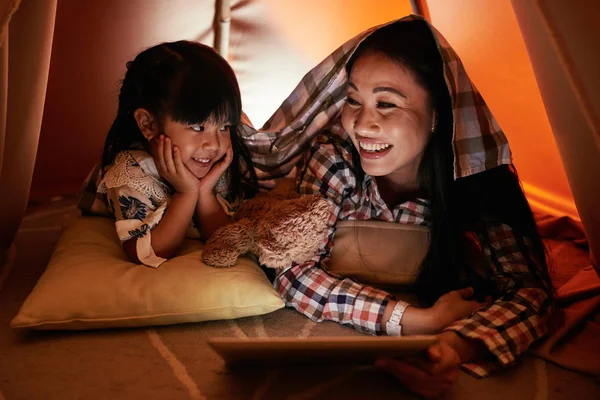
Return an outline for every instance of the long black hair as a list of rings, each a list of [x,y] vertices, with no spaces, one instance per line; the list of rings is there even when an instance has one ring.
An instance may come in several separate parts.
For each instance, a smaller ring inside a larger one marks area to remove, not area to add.
[[[228,63],[213,49],[199,43],[186,41],[164,43],[148,48],[137,55],[134,60],[127,63],[127,70],[120,89],[117,115],[106,137],[102,159],[102,169],[111,164],[119,152],[141,146],[147,150],[147,141],[142,134],[134,117],[135,109],[142,108],[148,110],[161,124],[167,116],[176,122],[190,125],[203,124],[210,118],[231,123],[230,135],[234,155],[230,168],[230,193],[234,198],[243,196],[244,187],[243,180],[255,188],[257,181],[250,154],[240,136],[242,108],[240,91],[234,72]]]
[[[420,192],[430,202],[430,243],[417,279],[417,286],[426,301],[432,302],[446,292],[459,288],[465,276],[475,288],[477,297],[488,295],[499,296],[499,290],[494,283],[475,271],[471,258],[466,253],[487,244],[479,241],[477,232],[485,231],[491,223],[503,223],[511,228],[526,259],[530,273],[540,279],[552,298],[552,288],[549,276],[545,249],[537,229],[532,212],[523,192],[514,165],[504,165],[454,181],[453,124],[452,103],[447,85],[444,78],[443,61],[431,30],[424,21],[409,21],[386,26],[378,30],[361,43],[346,65],[348,75],[359,57],[367,51],[380,52],[407,68],[429,95],[432,107],[436,112],[436,126],[426,147],[418,171],[417,180]]]

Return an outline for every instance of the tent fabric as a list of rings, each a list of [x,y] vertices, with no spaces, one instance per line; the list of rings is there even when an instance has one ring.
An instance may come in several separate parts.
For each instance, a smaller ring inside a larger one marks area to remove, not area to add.
[[[4,194],[0,198],[0,258],[4,257],[12,242],[26,208],[35,161],[38,141],[42,120],[49,69],[57,0],[26,0],[22,2],[10,0],[3,3],[1,8],[2,36],[0,52],[0,127],[0,193]]]
[[[600,194],[600,103],[600,71],[597,67],[600,63],[600,51],[597,44],[597,16],[600,11],[600,3],[593,0],[585,0],[575,5],[558,0],[538,2],[511,1],[529,53],[539,87],[574,197],[575,202],[589,241],[592,257],[600,257],[600,209],[597,205]],[[596,260],[591,262],[600,275],[600,266]]]
[[[589,263],[589,246],[581,223],[568,217],[556,217],[545,215],[536,215],[536,221],[549,253],[551,278],[556,291],[557,309],[549,323],[549,335],[532,348],[532,353],[541,358],[566,368],[594,376],[600,376],[600,312],[600,278]]]
[[[597,67],[600,62],[600,53],[596,42],[597,20],[600,4],[592,0],[580,1],[576,6],[559,0],[550,0],[542,2],[511,1],[522,32],[563,163],[585,231],[590,250],[591,264],[558,290],[557,299],[560,305],[557,324],[548,338],[536,351],[536,355],[562,366],[598,376],[600,375],[600,269],[597,259],[600,252],[600,209],[597,205],[600,194],[600,93],[600,72]],[[567,236],[576,236],[576,229],[561,222],[558,231]],[[547,229],[547,225],[540,224],[540,230]]]
[[[17,9],[21,0],[3,0],[2,3],[3,3],[0,7],[0,46],[2,46],[7,36],[7,28],[11,18],[14,13]]]

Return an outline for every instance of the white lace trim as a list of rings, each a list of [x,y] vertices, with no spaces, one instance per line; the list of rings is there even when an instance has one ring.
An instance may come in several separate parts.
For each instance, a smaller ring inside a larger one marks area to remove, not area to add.
[[[142,157],[139,161],[128,151],[123,151],[118,154],[113,163],[106,172],[97,189],[98,193],[106,193],[108,189],[124,186],[130,187],[135,190],[143,194],[156,204],[162,204],[170,198],[167,186],[156,177],[152,176],[151,171],[145,171],[142,165],[147,164],[156,170],[153,161],[150,156],[146,157]],[[145,159],[149,158],[152,163]]]

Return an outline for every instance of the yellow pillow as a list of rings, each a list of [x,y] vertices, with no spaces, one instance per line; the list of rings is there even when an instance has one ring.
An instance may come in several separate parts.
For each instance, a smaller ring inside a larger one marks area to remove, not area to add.
[[[232,269],[216,269],[203,264],[201,260],[202,242],[187,239],[178,256],[164,263],[157,270],[130,262],[121,247],[112,220],[101,217],[80,217],[63,233],[47,268],[11,323],[11,327],[41,329],[82,329],[160,325],[244,317],[268,313],[284,307],[283,302],[257,264],[249,259],[241,257]]]

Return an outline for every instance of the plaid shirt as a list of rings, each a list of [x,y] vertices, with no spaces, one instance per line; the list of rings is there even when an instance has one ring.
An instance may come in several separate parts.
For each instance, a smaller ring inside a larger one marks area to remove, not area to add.
[[[334,244],[335,225],[338,220],[363,220],[374,219],[389,222],[411,224],[428,224],[428,204],[426,200],[418,199],[406,202],[390,209],[381,198],[374,180],[366,174],[360,181],[354,172],[350,139],[339,140],[320,134],[315,140],[301,176],[300,193],[320,193],[328,199],[332,207],[329,223],[329,232],[314,259],[303,264],[295,265],[281,273],[275,281],[275,287],[288,305],[316,321],[331,320],[374,334],[380,334],[383,312],[391,295],[384,291],[362,285],[350,279],[330,275],[325,268]],[[536,277],[531,276],[522,248],[527,242],[518,240],[507,225],[490,222],[486,224],[487,231],[476,232],[490,268],[485,272],[503,294],[492,304],[482,308],[467,318],[456,322],[445,329],[456,332],[459,336],[476,339],[483,342],[492,356],[488,361],[463,365],[467,371],[478,377],[484,377],[499,366],[510,364],[537,339],[545,333],[544,318],[549,312],[547,291]]]

